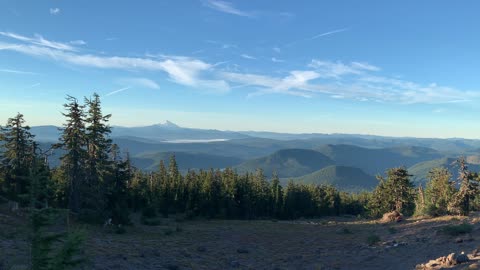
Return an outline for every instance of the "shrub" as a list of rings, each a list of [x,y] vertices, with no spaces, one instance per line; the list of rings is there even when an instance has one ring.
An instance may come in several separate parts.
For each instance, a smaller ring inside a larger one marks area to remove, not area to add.
[[[116,227],[115,232],[117,234],[125,234],[126,232],[126,230],[124,226],[119,225],[119,226]]]
[[[142,210],[142,217],[149,218],[157,217],[156,216],[156,212],[154,208],[152,207],[147,207]]]
[[[185,221],[186,219],[185,215],[183,215],[177,214],[175,217],[175,222],[180,223]]]
[[[344,228],[340,229],[339,231],[336,231],[340,234],[352,234],[352,231],[350,229],[346,228]]]
[[[150,218],[144,217],[142,216],[141,220],[142,224],[149,226],[157,226],[162,224],[162,220],[159,218]]]
[[[378,235],[372,234],[367,237],[367,244],[370,245],[374,245],[381,241],[380,237]]]
[[[473,226],[471,224],[465,223],[461,223],[463,224],[455,225],[448,225],[442,228],[441,231],[442,232],[445,234],[452,236],[457,236],[463,234],[469,233],[473,230]]]
[[[171,235],[175,232],[170,228],[164,230],[164,234],[168,236],[169,235]]]
[[[395,234],[397,231],[397,229],[393,227],[389,227],[388,230],[389,233],[391,234]]]

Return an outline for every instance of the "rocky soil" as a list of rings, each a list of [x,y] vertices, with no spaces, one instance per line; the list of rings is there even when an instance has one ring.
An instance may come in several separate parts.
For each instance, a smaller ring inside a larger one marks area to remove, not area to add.
[[[128,228],[126,234],[117,234],[100,226],[83,226],[89,236],[85,248],[90,261],[86,269],[233,269],[447,269],[479,269],[477,262],[480,258],[477,250],[480,246],[480,218],[478,213],[474,213],[469,217],[445,217],[430,219],[412,218],[392,223],[383,223],[347,217],[316,220],[281,221],[269,220],[243,221],[205,220],[182,221],[177,218],[163,219],[160,226],[146,226],[136,222],[134,226]],[[0,270],[9,269],[25,269],[29,261],[28,229],[26,217],[0,211]],[[471,233],[450,236],[442,232],[445,225],[458,225],[464,222],[474,225]]]

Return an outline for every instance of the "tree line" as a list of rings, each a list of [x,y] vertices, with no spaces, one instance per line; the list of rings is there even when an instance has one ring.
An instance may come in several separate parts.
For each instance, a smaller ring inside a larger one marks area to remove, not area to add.
[[[81,221],[96,223],[110,222],[117,225],[129,225],[131,212],[142,212],[142,220],[147,223],[156,216],[183,215],[188,218],[202,217],[232,219],[248,219],[269,218],[282,219],[309,218],[336,215],[352,215],[376,218],[387,212],[396,210],[406,215],[417,214],[435,216],[449,214],[466,214],[479,208],[478,183],[478,174],[469,172],[464,158],[459,160],[459,179],[454,180],[446,168],[436,168],[429,173],[426,187],[415,187],[406,168],[400,167],[387,170],[385,177],[378,176],[379,184],[372,192],[348,193],[329,185],[306,184],[290,181],[285,185],[281,185],[278,175],[267,176],[261,170],[251,173],[240,174],[231,169],[190,170],[184,174],[180,173],[174,155],[167,165],[161,160],[155,172],[144,172],[132,166],[128,153],[122,153],[117,145],[110,138],[111,128],[108,124],[111,114],[103,114],[99,94],[94,94],[89,98],[85,98],[81,104],[75,97],[67,96],[63,114],[65,118],[58,143],[47,149],[39,146],[20,112],[9,120],[0,130],[0,196],[33,209],[60,208],[67,209]],[[52,150],[61,153],[59,166],[53,168],[48,165],[48,155]]]

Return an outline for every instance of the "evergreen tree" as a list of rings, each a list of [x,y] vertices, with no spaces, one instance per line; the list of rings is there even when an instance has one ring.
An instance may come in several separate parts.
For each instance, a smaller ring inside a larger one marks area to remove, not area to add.
[[[110,185],[116,181],[107,182],[106,179],[111,175],[116,173],[111,170],[115,170],[115,161],[108,159],[112,148],[112,142],[109,136],[111,132],[111,128],[107,125],[111,115],[103,115],[99,95],[94,93],[92,98],[89,99],[85,98],[85,102],[87,109],[85,121],[86,125],[85,133],[87,153],[86,160],[86,173],[85,182],[83,186],[83,203],[82,207],[86,214],[91,215],[87,219],[99,221],[107,217],[108,213],[114,209],[107,209],[108,199],[104,196],[112,187]]]
[[[271,200],[272,210],[272,215],[277,218],[281,217],[283,202],[283,192],[281,184],[280,186],[280,181],[277,173],[276,172],[273,174],[273,178],[271,182],[271,189],[270,187],[272,202]]]
[[[428,180],[425,191],[425,214],[435,216],[443,215],[448,213],[448,205],[452,198],[455,192],[454,182],[451,181],[451,175],[446,168],[434,168],[428,173],[427,178]]]
[[[130,224],[127,196],[127,183],[132,178],[132,174],[129,159],[123,160],[120,155],[118,146],[114,143],[111,150],[111,163],[112,165],[111,172],[105,179],[106,213],[112,220],[112,224],[119,225],[123,225]]]
[[[406,215],[412,215],[415,206],[414,201],[415,197],[414,186],[410,179],[411,175],[409,175],[407,169],[403,166],[398,168],[393,168],[386,171],[387,177],[385,180],[383,177],[379,176],[380,183],[373,192],[373,194],[368,207],[373,217],[374,216],[381,216],[383,213],[395,210]]]
[[[171,193],[168,200],[168,205],[171,212],[175,213],[180,210],[179,206],[181,203],[182,197],[181,199],[182,191],[182,176],[179,171],[175,156],[173,153],[170,157],[168,169],[168,188]]]
[[[4,180],[2,187],[2,191],[6,196],[9,199],[16,201],[20,200],[23,204],[28,203],[28,195],[29,173],[35,158],[35,145],[33,140],[34,136],[30,132],[30,127],[25,125],[25,121],[22,114],[18,113],[15,117],[9,118],[5,127],[1,129],[1,136],[2,142],[0,142],[2,148],[1,155],[0,171],[3,176]]]
[[[160,162],[159,169],[157,176],[159,180],[159,194],[156,196],[159,196],[159,207],[160,211],[164,217],[168,217],[170,205],[172,204],[171,195],[171,187],[169,181],[169,177],[164,163],[162,159]]]
[[[82,233],[78,231],[72,232],[58,232],[58,230],[52,230],[51,226],[55,225],[54,221],[63,213],[52,208],[46,208],[42,209],[33,209],[31,216],[32,239],[31,242],[31,270],[53,270],[76,269],[86,261],[84,257],[82,257],[81,253],[84,237]]]
[[[66,117],[66,122],[62,130],[62,134],[60,138],[60,144],[56,147],[62,149],[66,152],[61,158],[61,163],[60,168],[66,180],[68,199],[68,208],[73,212],[78,214],[81,209],[81,201],[83,193],[82,190],[84,188],[87,171],[85,170],[87,158],[87,152],[86,148],[87,144],[87,139],[85,129],[85,121],[84,106],[80,105],[75,97],[67,96],[67,102],[64,106],[67,112],[62,114]]]
[[[30,202],[30,206],[37,209],[48,208],[54,196],[54,190],[50,176],[50,171],[47,164],[43,163],[43,162],[40,158],[36,158],[29,173],[30,183],[29,188]]]
[[[477,192],[478,188],[477,183],[473,182],[473,174],[470,173],[464,157],[462,157],[456,161],[459,167],[459,174],[458,178],[460,186],[459,190],[455,194],[452,199],[449,205],[449,210],[453,213],[461,215],[468,215],[470,211],[470,200],[472,200]]]

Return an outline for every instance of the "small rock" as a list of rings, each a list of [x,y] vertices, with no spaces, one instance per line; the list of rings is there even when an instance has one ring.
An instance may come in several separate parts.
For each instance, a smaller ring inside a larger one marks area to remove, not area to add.
[[[172,264],[167,264],[165,267],[165,269],[172,270],[176,270],[180,269],[178,265]]]
[[[182,250],[180,253],[185,257],[187,258],[191,258],[192,257],[190,253],[189,254],[186,250]]]
[[[456,238],[455,241],[455,243],[462,243],[463,241],[463,239],[461,238]]]
[[[29,266],[27,265],[14,265],[9,269],[18,270],[28,270],[29,268]]]
[[[455,265],[457,261],[456,260],[456,254],[454,253],[449,254],[446,258],[445,263],[446,266],[450,266]]]
[[[293,262],[291,261],[295,261],[302,260],[303,259],[303,255],[291,255],[293,256],[289,256],[287,260],[288,261]]]
[[[370,261],[371,261],[377,258],[377,256],[373,255],[369,256],[364,259],[365,262]]]
[[[456,255],[456,259],[455,257],[457,263],[461,264],[462,263],[468,262],[469,260],[468,256],[462,252],[462,253],[457,256]]]
[[[391,212],[385,213],[380,221],[380,222],[384,223],[393,222],[399,222],[403,220],[403,217],[400,212],[399,212],[395,210]]]
[[[473,257],[477,257],[479,252],[479,249],[477,248],[473,250],[471,254],[472,254]]]
[[[230,264],[231,267],[236,268],[240,267],[240,263],[238,261],[234,260],[235,261],[231,261]]]
[[[474,263],[470,265],[469,265],[468,269],[480,269],[479,264],[475,263]]]
[[[243,248],[239,248],[238,250],[237,248],[237,252],[241,254],[246,254],[250,252],[248,250]]]

